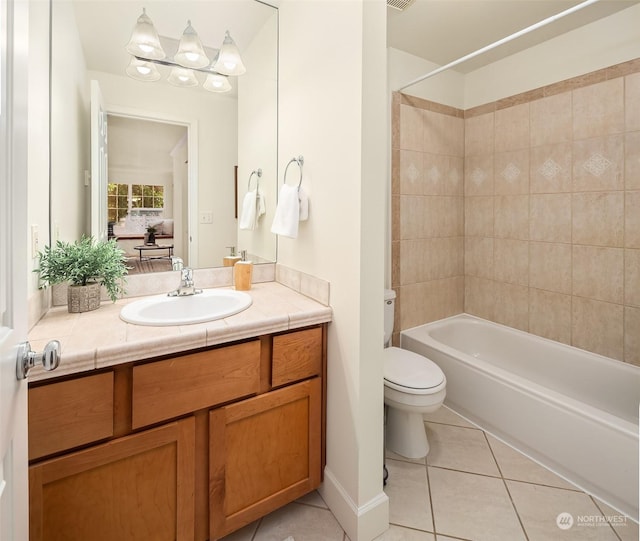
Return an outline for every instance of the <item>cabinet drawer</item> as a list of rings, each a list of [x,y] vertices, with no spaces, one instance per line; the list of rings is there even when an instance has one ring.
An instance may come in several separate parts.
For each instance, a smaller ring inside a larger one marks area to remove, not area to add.
[[[113,436],[114,374],[110,372],[32,388],[29,391],[29,411],[28,415],[29,431],[29,456],[30,460]]]
[[[260,384],[260,340],[252,341],[133,367],[132,402],[132,428],[137,428],[189,413],[259,392]]]
[[[310,329],[274,336],[273,341],[272,366],[272,386],[275,387],[321,374],[322,366],[323,342],[321,327]]]

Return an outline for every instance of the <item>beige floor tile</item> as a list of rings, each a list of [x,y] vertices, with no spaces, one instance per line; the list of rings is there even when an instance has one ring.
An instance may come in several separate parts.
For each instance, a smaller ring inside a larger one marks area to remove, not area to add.
[[[446,406],[443,406],[434,412],[423,415],[425,421],[473,428],[478,428],[468,421]]]
[[[574,540],[579,541],[618,541],[616,536],[609,524],[595,525],[587,525],[578,523],[578,517],[599,517],[603,516],[590,497],[585,493],[513,481],[507,481],[507,485],[524,527],[530,541]],[[574,524],[566,529],[561,529],[558,525],[558,516],[563,513],[570,514]]]
[[[389,459],[402,461],[411,463],[416,464],[420,464],[425,465],[426,463],[425,457],[417,458],[411,458],[405,457],[394,452],[389,450],[385,449],[385,457]]]
[[[328,507],[320,495],[317,491],[314,491],[296,500],[298,503],[302,503],[304,504],[322,508],[324,509],[328,509]]]
[[[579,490],[578,488],[514,449],[490,435],[486,435],[502,474],[505,479],[524,481],[538,484],[575,490]]]
[[[307,505],[299,504],[294,502],[264,517],[257,530],[254,541],[282,541],[291,535],[296,541],[343,541],[344,533],[331,511]]]
[[[221,541],[252,541],[253,537],[260,522],[259,520],[258,520],[228,535],[221,539]]]
[[[426,423],[427,437],[430,443],[430,451],[427,457],[427,465],[499,477],[500,474],[490,448],[482,431],[478,429],[453,426],[434,423]]]
[[[384,491],[389,498],[389,519],[391,524],[433,532],[433,523],[427,482],[426,469],[424,465],[413,464],[401,461],[387,460],[386,464],[389,472],[389,477]]]
[[[525,541],[525,536],[502,480],[479,475],[429,467],[429,478],[436,531],[446,535],[479,541],[492,540]]]
[[[622,541],[636,541],[640,540],[640,529],[639,524],[626,517],[608,505],[596,499],[596,504],[602,512],[609,520],[614,529]]]
[[[394,525],[390,525],[389,529],[375,539],[375,541],[435,541],[434,535],[423,531],[406,528]]]

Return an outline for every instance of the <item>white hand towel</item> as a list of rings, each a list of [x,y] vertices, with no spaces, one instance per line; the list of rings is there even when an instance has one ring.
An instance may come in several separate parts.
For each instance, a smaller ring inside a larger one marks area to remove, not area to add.
[[[309,200],[308,195],[304,187],[300,186],[298,190],[298,196],[300,204],[300,210],[299,221],[307,221],[308,217]]]
[[[300,214],[300,203],[298,193],[298,187],[284,184],[280,188],[277,206],[271,230],[275,234],[297,239]]]
[[[239,228],[243,230],[253,230],[256,224],[257,194],[256,190],[248,191],[243,200],[242,209],[240,220]]]
[[[266,202],[265,197],[261,189],[259,187],[257,190],[256,217],[257,222],[261,216],[265,214],[266,210]]]

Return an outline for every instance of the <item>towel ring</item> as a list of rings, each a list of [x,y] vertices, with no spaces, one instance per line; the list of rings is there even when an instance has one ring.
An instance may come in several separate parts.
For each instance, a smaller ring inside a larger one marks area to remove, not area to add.
[[[283,184],[286,184],[286,179],[287,171],[290,165],[295,162],[299,166],[300,172],[300,177],[298,186],[298,190],[300,189],[302,181],[303,175],[303,169],[304,159],[302,155],[292,158],[288,163],[285,169],[283,181]]]
[[[250,191],[250,186],[253,175],[257,175],[256,188],[257,190],[259,187],[259,180],[262,175],[262,170],[260,167],[259,169],[252,171],[249,177],[248,182],[248,186],[247,190]]]

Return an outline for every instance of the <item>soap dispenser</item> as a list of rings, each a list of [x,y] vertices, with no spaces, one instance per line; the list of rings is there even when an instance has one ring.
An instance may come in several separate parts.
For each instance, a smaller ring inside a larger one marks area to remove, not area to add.
[[[246,260],[246,250],[241,250],[241,260],[236,263],[233,267],[235,290],[246,291],[251,289],[253,263]]]
[[[223,257],[223,266],[228,267],[233,267],[237,262],[241,260],[241,256],[236,253],[236,246],[227,246],[226,248],[230,249],[230,255]]]

